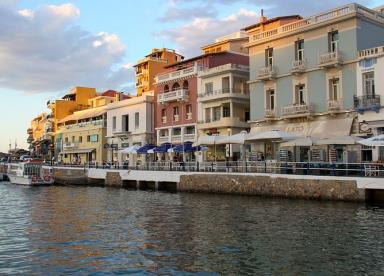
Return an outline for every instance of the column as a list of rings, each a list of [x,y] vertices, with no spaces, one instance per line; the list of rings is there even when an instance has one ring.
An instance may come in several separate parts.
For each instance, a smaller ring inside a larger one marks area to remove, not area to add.
[[[156,130],[157,138],[157,145],[161,144],[160,143],[160,130]]]
[[[213,119],[213,109],[211,106],[210,110],[210,114],[211,116],[210,120],[212,123]]]
[[[185,127],[181,127],[181,134],[180,132],[181,136],[181,143],[185,142],[184,141],[184,137]]]
[[[233,93],[233,77],[231,74],[229,78],[229,83],[230,93]]]
[[[232,118],[234,114],[233,109],[233,103],[231,99],[230,104],[230,117]]]

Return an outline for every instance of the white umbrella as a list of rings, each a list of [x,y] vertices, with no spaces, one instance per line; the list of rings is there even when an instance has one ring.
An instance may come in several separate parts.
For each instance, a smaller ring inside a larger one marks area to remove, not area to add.
[[[119,152],[125,154],[130,154],[138,152],[136,151],[141,147],[138,145],[132,145],[132,146],[125,148],[121,150],[119,150]]]
[[[353,145],[358,143],[362,138],[354,136],[334,136],[336,137],[332,137],[321,139],[320,139],[314,144],[319,145]]]
[[[311,146],[315,144],[319,139],[320,138],[308,137],[302,137],[304,138],[300,138],[282,143],[280,146],[283,147],[292,147],[296,146],[300,147],[300,146],[304,147],[307,146]]]
[[[250,135],[246,138],[246,141],[267,140],[291,140],[297,138],[297,137],[290,133],[278,130],[270,130],[272,131],[268,131],[255,133],[248,134]]]
[[[242,131],[242,132],[223,138],[222,142],[225,142],[227,144],[245,144],[245,140],[247,139],[249,135],[246,131]]]
[[[213,145],[226,144],[226,139],[229,137],[217,135],[213,135],[209,136],[208,135],[206,136],[201,136],[198,138],[197,145]]]
[[[384,134],[381,135],[377,136],[376,136],[366,139],[364,139],[357,142],[359,143],[366,146],[373,146],[384,147]]]

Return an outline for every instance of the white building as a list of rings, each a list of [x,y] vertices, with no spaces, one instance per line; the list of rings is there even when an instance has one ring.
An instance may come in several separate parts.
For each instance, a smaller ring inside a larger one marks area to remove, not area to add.
[[[197,125],[199,137],[209,135],[215,135],[227,136],[236,134],[249,128],[248,120],[249,120],[250,105],[249,101],[250,97],[247,81],[249,80],[249,66],[240,64],[233,64],[229,63],[224,65],[203,70],[198,73],[198,123]],[[216,154],[216,159],[224,160],[226,158],[230,158],[241,159],[239,145],[219,145],[214,150],[211,146],[207,153],[207,159],[210,159],[210,155]]]
[[[119,150],[135,145],[142,146],[148,143],[154,143],[154,101],[153,92],[149,92],[142,95],[107,105],[107,135],[109,148],[108,155],[108,161],[118,161],[120,164],[124,162],[128,156],[121,154]]]
[[[355,109],[358,113],[359,127],[359,133],[363,136],[367,136],[384,134],[384,111],[382,107],[384,98],[384,46],[381,46],[363,50],[359,52],[359,62],[357,68],[357,95],[354,99],[354,105]],[[384,160],[384,149],[378,147],[376,148],[365,148],[363,151],[363,160],[369,161]]]

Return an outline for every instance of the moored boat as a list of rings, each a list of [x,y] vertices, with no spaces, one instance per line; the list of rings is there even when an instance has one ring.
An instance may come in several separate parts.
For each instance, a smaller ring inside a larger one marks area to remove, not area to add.
[[[8,175],[9,181],[13,184],[33,186],[44,185],[51,185],[54,181],[53,176],[53,172],[52,168],[48,166],[44,166],[41,162],[37,162],[29,161],[31,162],[16,163],[12,163],[8,165]]]

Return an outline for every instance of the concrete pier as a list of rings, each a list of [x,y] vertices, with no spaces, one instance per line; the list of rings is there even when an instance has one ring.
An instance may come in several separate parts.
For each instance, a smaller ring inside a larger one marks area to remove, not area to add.
[[[146,171],[72,168],[63,168],[59,167],[54,169],[55,180],[58,184],[71,185],[95,185],[122,188],[190,192],[216,193],[246,195],[278,197],[359,202],[374,200],[384,200],[384,179],[377,178],[355,177],[317,176],[252,173],[247,174],[241,173],[213,173],[169,171]]]

